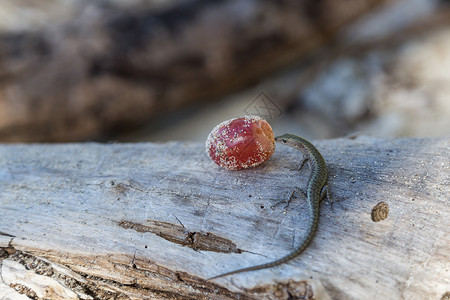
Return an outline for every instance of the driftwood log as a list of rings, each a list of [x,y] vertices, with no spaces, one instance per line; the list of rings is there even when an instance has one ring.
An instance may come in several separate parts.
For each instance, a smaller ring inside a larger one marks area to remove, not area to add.
[[[450,180],[450,139],[377,139],[360,137],[354,140],[340,139],[315,142],[328,164],[330,192],[335,205],[322,204],[318,233],[309,248],[298,258],[279,267],[231,276],[211,281],[206,278],[231,270],[276,259],[289,252],[304,233],[307,215],[304,198],[297,198],[287,204],[287,198],[295,186],[305,187],[309,172],[308,168],[298,170],[301,154],[293,149],[278,145],[275,154],[260,167],[241,171],[227,171],[219,168],[206,156],[203,145],[197,143],[125,144],[0,145],[0,299],[216,299],[440,299],[450,292],[450,214],[449,210]],[[390,207],[387,219],[375,223],[371,218],[372,208],[382,200]]]

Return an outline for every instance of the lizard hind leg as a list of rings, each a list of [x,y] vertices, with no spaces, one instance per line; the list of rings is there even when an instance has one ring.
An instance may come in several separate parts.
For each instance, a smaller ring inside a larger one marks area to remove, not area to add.
[[[331,205],[332,210],[334,209],[333,206],[334,204],[338,204],[342,207],[341,208],[345,210],[345,209],[340,202],[342,201],[340,200],[335,200],[331,195],[329,191],[328,185],[325,185],[322,189],[321,191],[320,198],[322,201],[326,196],[327,200],[326,203]]]
[[[295,198],[295,194],[297,194],[297,196],[301,196],[307,199],[307,196],[305,192],[301,189],[297,187],[295,187],[286,203],[286,205],[284,209],[287,209],[289,206],[291,202]]]
[[[304,197],[306,200],[307,198],[307,196],[305,192],[299,188],[297,187],[294,188],[294,189],[287,200],[283,200],[279,201],[275,204],[271,206],[272,209],[283,203],[285,203],[283,210],[286,210],[289,206],[291,202],[294,198],[297,198],[296,195]]]

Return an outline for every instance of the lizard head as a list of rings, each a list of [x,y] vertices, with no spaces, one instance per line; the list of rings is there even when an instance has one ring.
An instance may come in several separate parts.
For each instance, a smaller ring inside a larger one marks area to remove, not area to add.
[[[283,144],[290,146],[295,146],[296,141],[300,140],[299,139],[299,137],[295,135],[289,134],[285,134],[280,136],[275,137],[275,141],[280,143]]]

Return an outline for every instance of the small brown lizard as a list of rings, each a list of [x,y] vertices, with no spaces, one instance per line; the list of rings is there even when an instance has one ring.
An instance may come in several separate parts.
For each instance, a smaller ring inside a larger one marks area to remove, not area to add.
[[[327,182],[327,170],[325,162],[321,154],[310,142],[303,138],[295,135],[287,134],[275,138],[276,141],[300,150],[303,155],[303,160],[299,168],[300,170],[306,162],[309,164],[311,171],[307,186],[307,198],[310,217],[306,234],[303,237],[298,247],[295,248],[292,252],[281,258],[271,262],[236,270],[215,276],[208,279],[213,279],[243,272],[252,271],[268,268],[280,265],[300,255],[307,247],[312,240],[318,227],[319,217],[319,211],[320,201],[324,198],[328,191]],[[299,189],[297,187],[291,195],[292,198],[295,192],[299,193]]]

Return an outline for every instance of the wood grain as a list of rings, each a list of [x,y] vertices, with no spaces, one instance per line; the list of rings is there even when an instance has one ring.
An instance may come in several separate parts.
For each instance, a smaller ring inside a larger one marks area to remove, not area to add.
[[[450,214],[449,210],[450,180],[450,139],[377,139],[361,137],[354,140],[340,139],[314,142],[328,163],[330,191],[333,199],[340,202],[333,205],[322,204],[320,224],[316,238],[300,257],[281,267],[236,275],[208,282],[206,278],[228,271],[278,258],[289,252],[297,243],[306,228],[307,211],[303,199],[296,199],[287,206],[285,201],[295,186],[305,187],[309,169],[297,170],[302,153],[279,145],[274,155],[261,167],[240,171],[226,171],[213,164],[205,154],[204,145],[195,143],[127,144],[0,145],[0,294],[5,299],[27,295],[57,299],[92,299],[114,297],[118,299],[294,299],[303,297],[310,299],[438,299],[450,290]],[[371,209],[381,200],[389,205],[389,218],[376,223],[371,220]]]

